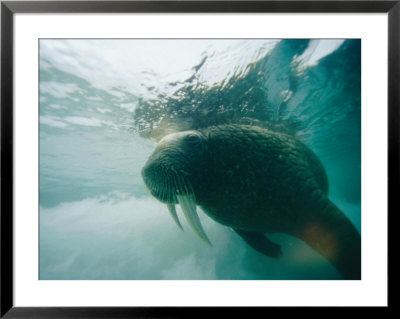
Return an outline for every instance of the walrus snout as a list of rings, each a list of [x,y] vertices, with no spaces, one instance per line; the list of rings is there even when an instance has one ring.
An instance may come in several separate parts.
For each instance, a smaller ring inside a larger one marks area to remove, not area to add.
[[[165,144],[157,147],[146,163],[141,172],[145,185],[154,197],[164,203],[169,204],[173,204],[177,203],[176,194],[186,194],[191,192],[186,176],[188,175],[187,168],[189,165],[184,157],[177,151],[170,147],[165,147]]]
[[[177,200],[176,196],[178,192],[178,180],[177,173],[171,168],[167,168],[162,165],[159,161],[151,161],[150,163],[146,163],[142,170],[142,177],[145,184],[147,188],[150,192],[153,197],[166,204],[176,204]]]
[[[176,224],[182,229],[175,208],[175,204],[179,204],[190,226],[200,238],[204,240],[206,243],[211,244],[204,231],[196,211],[196,200],[191,179],[193,176],[193,166],[203,159],[202,158],[204,147],[204,138],[199,132],[193,131],[188,131],[168,135],[161,140],[154,151],[149,158],[142,170],[142,176],[145,184],[152,196],[166,204],[171,215]]]
[[[168,198],[167,193],[165,190],[166,186],[162,176],[160,176],[161,171],[154,168],[155,165],[146,165],[142,170],[142,176],[144,183],[151,194],[151,195],[159,200],[164,203],[172,203],[173,198]]]
[[[194,171],[193,167],[202,160],[202,156],[204,149],[204,139],[200,133],[196,131],[187,131],[167,135],[158,143],[156,148],[147,161],[142,170],[142,176],[145,183],[153,196],[165,203],[177,203],[176,194],[182,195],[186,194],[193,193],[191,178]]]

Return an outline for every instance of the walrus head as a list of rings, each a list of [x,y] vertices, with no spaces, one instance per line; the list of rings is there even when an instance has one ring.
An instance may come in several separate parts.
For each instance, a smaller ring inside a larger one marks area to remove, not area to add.
[[[196,209],[196,201],[193,183],[201,172],[201,163],[205,160],[206,148],[205,138],[199,131],[186,131],[167,135],[159,142],[156,148],[147,161],[142,170],[142,176],[145,184],[153,197],[166,204],[171,215],[178,226],[182,229],[175,208],[175,204],[179,204],[190,226],[199,237],[207,243],[211,245],[200,222]]]

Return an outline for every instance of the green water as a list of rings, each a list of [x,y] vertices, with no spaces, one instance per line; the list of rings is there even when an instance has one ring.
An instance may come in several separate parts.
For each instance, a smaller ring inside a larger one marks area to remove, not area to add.
[[[140,175],[141,168],[156,145],[155,141],[172,129],[179,130],[242,120],[270,122],[296,135],[318,155],[326,168],[330,184],[330,197],[359,229],[361,224],[361,91],[361,42],[357,40],[119,40],[40,40],[40,279],[241,279],[341,279],[340,275],[331,265],[300,241],[283,234],[274,234],[269,237],[282,245],[283,257],[273,260],[252,250],[230,229],[215,222],[200,212],[202,224],[213,244],[212,249],[200,241],[181,217],[184,233],[176,227],[165,206],[149,196]]]

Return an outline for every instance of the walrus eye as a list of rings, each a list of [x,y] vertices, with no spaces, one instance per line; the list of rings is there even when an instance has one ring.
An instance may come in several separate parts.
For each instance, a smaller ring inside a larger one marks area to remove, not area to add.
[[[201,140],[200,136],[199,136],[195,134],[192,134],[188,135],[186,139],[188,143],[194,145],[198,144]]]

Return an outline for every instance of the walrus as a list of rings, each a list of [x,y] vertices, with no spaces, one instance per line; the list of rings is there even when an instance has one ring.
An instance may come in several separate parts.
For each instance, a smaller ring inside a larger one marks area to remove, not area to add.
[[[341,273],[344,279],[361,279],[361,236],[348,218],[328,197],[328,178],[321,161],[309,148],[293,135],[251,125],[234,125],[230,124],[180,132],[170,134],[161,139],[143,167],[142,176],[145,184],[153,197],[166,204],[171,215],[178,226],[182,228],[177,215],[175,205],[179,204],[190,226],[203,241],[211,245],[197,215],[196,206],[200,207],[207,215],[217,222],[231,228],[250,246],[257,251],[269,257],[277,257],[282,255],[280,245],[266,237],[271,233],[285,233],[300,239],[325,258]]]

